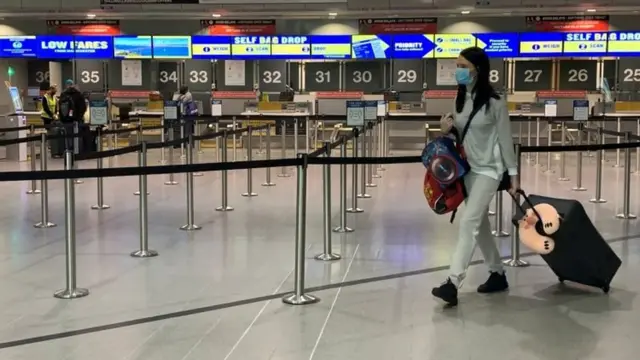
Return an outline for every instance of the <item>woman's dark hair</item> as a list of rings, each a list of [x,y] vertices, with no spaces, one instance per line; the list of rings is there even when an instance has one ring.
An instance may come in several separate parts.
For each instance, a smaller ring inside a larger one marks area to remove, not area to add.
[[[490,98],[501,99],[490,83],[489,79],[490,75],[490,64],[489,59],[485,51],[478,47],[470,47],[461,51],[460,55],[474,65],[476,69],[476,74],[474,86],[472,90],[472,94],[474,98],[473,107],[476,108],[486,103],[486,110],[488,110],[490,106]],[[456,98],[456,112],[459,113],[463,110],[466,97],[466,93],[467,89],[465,85],[458,85],[458,90]]]
[[[182,95],[186,94],[189,90],[188,86],[181,86],[179,90],[179,93]]]

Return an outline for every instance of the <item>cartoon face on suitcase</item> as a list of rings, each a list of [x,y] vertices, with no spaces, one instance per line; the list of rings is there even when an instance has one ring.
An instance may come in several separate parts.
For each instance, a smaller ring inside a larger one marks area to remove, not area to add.
[[[464,154],[460,155],[461,149],[457,148],[454,140],[448,137],[441,136],[437,138],[426,146],[423,151],[421,156],[423,164],[425,167],[441,185],[447,185],[452,183],[466,174],[468,170],[467,162],[463,158]]]
[[[551,236],[559,230],[561,222],[561,217],[554,207],[546,203],[536,204],[533,208],[526,209],[524,217],[519,221],[518,228],[520,241],[531,250],[541,255],[546,255],[551,253],[555,248],[555,242]]]

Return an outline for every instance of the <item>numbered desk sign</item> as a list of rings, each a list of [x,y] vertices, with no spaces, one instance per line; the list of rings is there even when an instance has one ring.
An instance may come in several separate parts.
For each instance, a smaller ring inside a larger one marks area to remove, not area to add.
[[[165,120],[173,121],[177,121],[179,117],[179,102],[177,101],[164,101],[163,115]]]
[[[89,104],[90,105],[90,109],[89,113],[90,117],[90,124],[99,126],[108,124],[108,102],[105,100],[91,100]]]
[[[363,127],[365,119],[365,110],[364,101],[346,101],[347,119],[347,127]]]
[[[547,117],[556,117],[557,115],[557,100],[545,100],[544,113],[546,118]]]
[[[573,119],[576,121],[587,121],[589,117],[589,101],[587,100],[573,100]]]

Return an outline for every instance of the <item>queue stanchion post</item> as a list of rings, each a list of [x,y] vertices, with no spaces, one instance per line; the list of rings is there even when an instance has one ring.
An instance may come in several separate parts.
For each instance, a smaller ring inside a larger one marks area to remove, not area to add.
[[[592,203],[607,203],[602,197],[602,173],[603,163],[602,159],[603,151],[596,151],[596,174],[595,193],[595,197],[589,201]],[[598,133],[597,137],[599,142],[602,144],[602,141],[604,138],[602,134],[602,129],[600,126],[598,129]]]
[[[194,120],[195,127],[196,131],[196,133],[198,136],[202,135],[202,121]],[[197,154],[203,154],[204,152],[202,149],[202,140],[198,139],[196,142]],[[196,175],[194,172],[194,176],[203,176],[201,175]]]
[[[307,198],[307,154],[300,154],[299,157],[303,160],[303,164],[297,167],[296,216],[295,256],[294,275],[294,290],[292,294],[285,295],[282,300],[285,303],[291,305],[303,305],[315,303],[319,301],[317,297],[305,293],[305,271],[306,259],[305,255],[306,249],[306,230]]]
[[[36,150],[35,141],[29,141],[30,163],[30,168],[32,172],[37,171],[37,165]],[[37,189],[37,180],[30,180],[30,189],[25,193],[32,195],[41,194],[41,190]],[[30,135],[33,136],[35,135],[35,126],[30,124]],[[41,157],[46,156],[46,152],[40,155]]]
[[[512,226],[511,239],[511,254],[510,258],[503,261],[503,265],[510,267],[524,267],[529,266],[529,263],[521,259],[520,258],[520,241],[519,237],[518,230],[513,224]],[[515,149],[517,165],[517,171],[519,177],[522,169],[521,160],[522,153],[520,144],[515,144]],[[512,217],[516,215],[518,206],[520,206],[515,203],[520,201],[520,196],[516,194],[513,202],[511,208],[512,209],[511,213]]]
[[[99,176],[96,180],[97,186],[97,201],[96,205],[91,206],[91,209],[96,210],[103,210],[111,208],[109,205],[104,204],[104,178]],[[102,139],[102,132],[101,128],[98,128],[96,138],[97,136],[97,151],[100,152],[103,150]],[[103,167],[104,158],[99,156],[96,160],[96,169],[102,169]]]
[[[72,144],[73,142],[73,152],[74,154],[78,154],[80,150],[80,142],[81,144],[79,133],[79,124],[78,122],[74,122],[73,127],[73,132],[74,134]],[[76,184],[81,184],[85,183],[83,181],[79,179],[75,179],[74,182]],[[74,169],[77,169],[77,163],[74,162]]]
[[[607,150],[603,149],[601,151],[602,157],[601,155],[602,160],[600,161],[604,162],[608,162],[607,158],[606,157],[606,151]],[[606,135],[603,131],[600,136],[601,145],[602,144],[606,144]],[[604,122],[603,125],[604,127]]]
[[[201,153],[199,149],[201,141],[200,139],[196,139],[198,140],[193,140],[195,144],[192,145],[196,148],[196,153],[199,154]],[[203,177],[204,175],[204,173],[200,172],[194,172],[192,173],[194,177]],[[192,162],[193,164],[196,160],[194,155],[192,158]],[[194,119],[194,124],[196,124],[195,121]]]
[[[286,158],[286,123],[284,119],[281,119],[281,157],[282,159]],[[284,165],[281,169],[281,173],[276,176],[280,177],[284,177],[283,178],[292,176],[287,172],[287,168]]]
[[[552,145],[553,141],[552,142],[553,136],[553,128],[552,130],[553,125],[551,121],[548,121],[547,141],[547,145],[550,146]],[[547,152],[547,168],[544,172],[548,174],[553,174],[554,172],[553,168],[552,167],[552,154],[551,152]]]
[[[624,148],[624,170],[623,203],[623,212],[615,216],[619,219],[627,220],[636,219],[636,215],[631,214],[630,210],[631,184],[631,148]],[[624,138],[626,143],[631,142],[632,132],[625,132],[625,136]]]
[[[266,160],[271,160],[271,125],[267,123],[266,132],[266,147],[265,154]],[[271,177],[271,167],[266,167],[265,170],[265,182],[261,185],[267,187],[275,186],[275,183],[272,182]]]
[[[257,193],[253,192],[253,169],[249,167],[247,170],[247,191],[241,195],[244,197],[254,197],[258,195]],[[250,125],[247,128],[247,161],[251,162],[253,156],[252,139],[253,129]]]
[[[379,144],[379,156],[381,157],[385,157],[385,125],[384,118],[380,117],[379,128],[379,136],[378,140]],[[383,165],[384,164],[378,164],[377,170],[380,171],[384,171],[386,170]]]
[[[228,172],[226,169],[221,171],[221,206],[215,209],[216,211],[225,212],[233,211],[235,209],[228,205]],[[222,137],[223,139],[221,153],[222,163],[227,163],[228,159],[227,148],[228,134],[225,130]]]
[[[306,153],[309,153],[310,151],[310,121],[309,117],[306,117],[305,120],[304,125],[305,123],[305,145]]]
[[[588,190],[582,186],[583,166],[583,152],[581,151],[576,152],[577,157],[576,168],[576,186],[571,190],[580,192]],[[576,134],[577,136],[577,144],[578,146],[582,145],[583,130],[583,124],[579,123],[578,126],[578,130]]]
[[[294,149],[294,154],[296,154],[296,157],[299,152],[299,122],[298,118],[294,118],[294,133],[293,135],[294,141],[293,145]]]
[[[372,140],[374,135],[373,123],[369,122],[367,128],[368,126],[368,136],[366,137],[367,145],[367,155],[371,157],[374,153],[373,142]],[[366,187],[372,188],[377,186],[373,181],[373,164],[367,164],[366,167],[367,180]]]
[[[217,136],[215,139],[216,160],[216,162],[220,162],[221,152],[220,140],[220,136]],[[219,129],[219,121],[215,123],[215,131],[217,134],[220,130]]]
[[[158,255],[157,251],[151,250],[149,249],[148,238],[148,204],[147,191],[148,187],[147,176],[145,173],[138,176],[139,184],[139,191],[141,195],[139,199],[138,219],[139,221],[139,236],[140,248],[130,254],[132,257],[143,258],[154,257]],[[140,142],[141,147],[138,154],[138,167],[143,170],[147,165],[147,147],[146,142]]]
[[[331,188],[331,165],[325,163],[322,168],[323,172],[323,252],[315,257],[316,260],[327,261],[333,261],[341,259],[341,256],[332,252],[332,230],[331,223],[332,213],[331,199],[332,195]],[[346,184],[342,183],[342,177],[340,180],[341,192],[340,207],[341,215],[346,214],[345,210],[346,204],[346,195],[343,203],[342,192],[346,192]],[[330,142],[325,142],[325,146],[326,150],[325,157],[330,157],[331,150],[331,146]],[[340,175],[346,175],[346,171],[342,169],[342,164],[341,166]],[[343,153],[342,146],[344,146],[344,137],[341,146],[341,155],[345,155]]]
[[[75,195],[75,185],[73,179],[68,178],[64,180],[65,204],[65,260],[66,288],[54,292],[54,297],[61,299],[70,299],[79,298],[89,295],[89,290],[77,287],[76,250]],[[74,157],[73,151],[67,149],[64,154],[65,170],[69,171],[74,169],[73,161]]]
[[[495,196],[495,230],[492,231],[492,235],[495,237],[506,237],[510,234],[504,230],[504,226],[503,219],[504,221],[503,204],[503,200],[502,191],[498,191]]]
[[[535,141],[536,147],[540,147],[540,138],[541,126],[540,117],[536,118],[536,137]],[[535,156],[535,166],[539,167],[540,165],[540,153],[536,151]]]
[[[360,176],[361,186],[360,191],[361,193],[357,195],[358,198],[365,199],[371,198],[371,195],[367,193],[367,165],[363,164],[360,168],[361,171]],[[366,125],[362,127],[362,133],[361,131],[362,138],[360,142],[361,146],[362,157],[367,157],[368,153],[367,152],[367,129]]]
[[[531,122],[532,124],[531,118],[527,118],[527,140],[526,142],[528,147],[531,147],[532,135],[532,129]],[[532,154],[528,152],[526,156],[527,162],[530,162],[532,159]]]
[[[186,132],[185,130],[186,124],[186,120],[183,119],[179,121],[180,129],[180,138],[184,140]],[[183,141],[180,145],[180,158],[182,159],[186,159],[185,150],[185,144]]]
[[[591,136],[589,132],[585,132],[586,138],[586,145],[590,146],[591,144]],[[586,156],[589,157],[593,157],[593,154],[591,150],[587,150],[587,152]],[[588,120],[586,120],[586,125],[585,123],[586,128],[590,128],[590,121]]]
[[[358,207],[358,197],[359,199],[358,190],[358,166],[355,162],[350,169],[352,169],[351,186],[352,191],[351,202],[351,207],[346,210],[349,213],[361,213],[365,211]],[[358,134],[357,128],[355,133],[352,139],[352,155],[353,159],[358,158],[358,149],[359,145]],[[345,154],[346,157],[346,151]]]
[[[232,157],[234,162],[237,161],[237,135],[235,131],[238,127],[237,125],[237,121],[235,116],[233,116],[232,121],[232,130],[234,131],[232,135],[232,147],[233,155]]]
[[[567,181],[571,180],[566,176],[566,151],[565,153],[564,151],[560,153],[560,175],[558,179],[558,181]],[[566,146],[566,127],[564,122],[562,122],[561,125],[561,146]]]
[[[163,128],[161,130],[161,140],[160,140],[163,144],[166,140],[166,133],[167,129],[165,125],[164,115],[161,119],[161,124]],[[166,164],[165,153],[165,148],[161,146],[160,151],[160,156],[161,154],[160,162],[161,166]]]
[[[265,146],[263,136],[263,129],[262,129],[258,131],[259,141],[259,148],[257,152],[259,155],[265,154]],[[269,127],[266,128],[269,129]]]
[[[36,228],[49,228],[54,227],[57,225],[49,221],[48,196],[48,179],[41,179],[41,221],[33,225]],[[47,136],[46,132],[41,134],[40,149],[40,170],[47,172]]]
[[[187,224],[184,225],[179,229],[185,231],[190,231],[199,230],[202,228],[195,224],[194,193],[194,183],[193,172],[186,172],[186,197],[187,219]],[[194,162],[194,144],[193,135],[189,133],[188,137],[188,141],[186,145],[187,149],[186,148],[187,164],[192,166]]]
[[[380,127],[377,119],[374,123],[374,127],[372,130],[373,135],[372,144],[372,148],[374,150],[370,152],[372,156],[380,156],[379,135],[379,131]],[[378,173],[378,166],[371,163],[371,178],[379,178],[383,177]]]
[[[617,125],[616,132],[617,130],[618,134],[616,137],[616,144],[620,144],[622,139],[620,135],[622,131],[621,119],[619,116],[616,121]],[[616,149],[616,161],[613,167],[621,167],[621,151],[620,149]],[[629,165],[629,163],[625,163],[625,167]]]
[[[353,192],[353,198],[355,201],[351,209],[347,209],[347,164],[341,164],[339,174],[340,190],[339,188],[340,196],[340,225],[336,227],[332,231],[339,233],[346,233],[355,231],[347,226],[347,212],[357,213],[363,210],[357,208],[357,199],[356,195],[357,191],[354,187]],[[340,157],[345,158],[347,154],[347,142],[345,137],[340,146]],[[353,172],[357,177],[357,170]],[[357,186],[355,181],[353,186]]]
[[[163,184],[170,186],[178,185],[178,183],[175,179],[175,175],[172,171],[170,174],[169,172],[169,179]],[[168,163],[169,165],[173,165],[174,157],[174,143],[169,146],[168,158],[169,157]],[[168,141],[170,142],[174,141],[174,129],[172,125],[170,128],[168,137],[169,137]]]

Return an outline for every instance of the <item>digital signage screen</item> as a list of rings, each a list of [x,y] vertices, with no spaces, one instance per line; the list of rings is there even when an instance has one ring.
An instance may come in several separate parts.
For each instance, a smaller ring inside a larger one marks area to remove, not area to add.
[[[234,36],[232,42],[232,56],[235,58],[243,58],[247,59],[256,58],[268,58],[271,54],[271,36]]]
[[[311,35],[311,57],[315,59],[347,59],[351,57],[351,35]]]
[[[37,41],[38,45],[37,52],[37,57],[43,59],[70,59],[74,58],[74,42],[73,36],[62,36],[55,35],[51,36],[37,36]]]
[[[402,59],[409,59],[432,58],[434,55],[435,44],[434,43],[434,35],[424,34],[417,34],[413,35],[397,35],[393,36],[393,58]]]
[[[563,52],[566,55],[581,56],[598,56],[605,55],[607,50],[607,44],[608,34],[605,32],[581,32],[577,33],[565,33],[563,43]]]
[[[353,35],[351,43],[352,45],[352,58],[357,59],[386,59],[391,57],[392,47],[392,37],[387,35]]]
[[[152,42],[153,56],[154,58],[163,59],[190,59],[192,56],[191,36],[153,36]]]
[[[522,56],[534,57],[547,56],[557,56],[562,55],[564,33],[521,33],[519,42],[520,54]]]
[[[300,59],[309,58],[311,54],[311,38],[308,36],[271,36],[271,58],[292,59]]]
[[[624,31],[619,32],[612,32],[608,34],[608,54],[615,56],[640,56],[640,31],[636,32]]]
[[[435,53],[435,58],[457,58],[462,50],[467,49],[465,48],[476,46],[476,39],[474,35],[470,34],[436,34],[434,37],[434,41],[436,46]]]
[[[148,59],[152,58],[152,36],[117,36],[113,38],[114,57],[122,59]]]
[[[0,57],[5,58],[35,58],[37,54],[38,43],[37,42],[36,36],[0,36]]]
[[[232,38],[229,36],[210,36],[203,35],[199,36],[191,36],[192,56],[193,59],[229,59],[231,56],[231,44]]]
[[[474,35],[476,39],[476,45],[485,51],[489,57],[499,57],[504,58],[517,57],[519,52],[519,38],[517,33],[476,33]]]
[[[86,59],[108,59],[112,58],[114,53],[113,46],[113,37],[109,36],[74,36],[74,42],[75,58]]]

